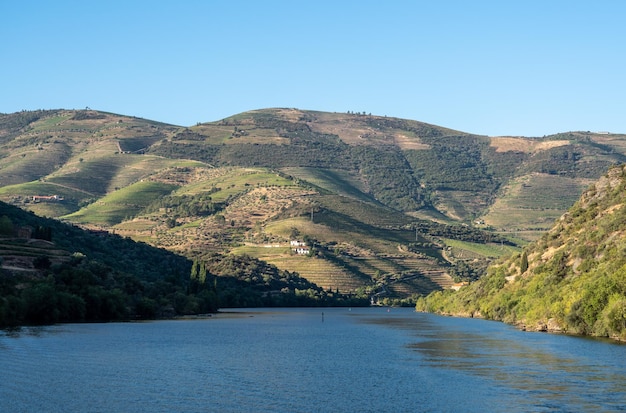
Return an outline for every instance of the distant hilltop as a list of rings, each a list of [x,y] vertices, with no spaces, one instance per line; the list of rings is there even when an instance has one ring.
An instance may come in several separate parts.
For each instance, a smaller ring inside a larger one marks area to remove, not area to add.
[[[327,291],[374,300],[379,303],[406,304],[419,295],[462,285],[481,277],[489,264],[504,255],[519,252],[522,245],[540,238],[583,192],[611,167],[626,162],[626,135],[574,131],[539,137],[487,137],[414,120],[356,112],[337,113],[283,107],[246,111],[214,122],[199,123],[187,127],[92,109],[24,111],[0,116],[0,200],[43,216],[55,218],[94,231],[106,231],[208,262],[213,260],[211,254],[229,259],[233,268],[220,267],[223,272],[263,284],[263,275],[248,275],[239,262],[240,257],[252,258],[299,276]],[[299,249],[290,246],[290,239],[306,243]]]

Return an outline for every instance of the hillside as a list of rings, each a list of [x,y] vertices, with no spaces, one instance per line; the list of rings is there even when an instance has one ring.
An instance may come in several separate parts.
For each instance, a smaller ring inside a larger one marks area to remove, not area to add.
[[[513,323],[530,330],[555,331],[598,336],[605,336],[626,341],[626,165],[613,168],[583,194],[579,201],[558,220],[552,229],[535,242],[525,247],[523,251],[489,268],[488,274],[480,280],[462,288],[457,292],[435,293],[418,302],[418,309],[429,311],[476,316]]]
[[[178,255],[106,233],[94,233],[50,219],[41,218],[0,201],[0,326],[48,323],[64,321],[103,321],[180,314],[197,311],[201,308],[206,312],[217,309],[217,299],[210,297],[200,298],[187,293],[191,261]]]
[[[224,307],[365,305],[367,300],[326,291],[302,278],[250,257],[235,258],[215,254],[193,262],[180,255],[102,231],[89,231],[52,219],[42,218],[0,201],[0,327],[29,324],[140,319],[200,314],[212,312]]]
[[[57,218],[92,229],[104,230],[174,251],[192,259],[207,260],[213,253],[259,258],[286,271],[297,272],[327,290],[399,299],[450,287],[454,282],[478,278],[489,262],[528,241],[537,239],[580,195],[587,186],[613,165],[626,161],[626,140],[623,135],[574,132],[538,138],[478,136],[416,121],[358,113],[331,113],[280,108],[251,111],[218,121],[183,127],[93,110],[51,110],[0,115],[0,199],[44,216]],[[300,241],[309,248],[305,254],[296,254],[289,242]]]

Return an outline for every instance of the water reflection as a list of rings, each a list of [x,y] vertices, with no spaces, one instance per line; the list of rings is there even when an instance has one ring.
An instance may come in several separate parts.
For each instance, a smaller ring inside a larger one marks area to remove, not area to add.
[[[374,323],[411,331],[413,339],[406,347],[418,353],[420,362],[434,368],[454,370],[463,374],[470,380],[474,377],[488,380],[506,393],[518,396],[529,410],[559,410],[600,409],[604,411],[623,411],[626,407],[626,367],[624,362],[626,346],[572,337],[520,332],[513,329],[491,328],[494,324],[480,320],[448,320],[440,318],[431,323],[433,315],[428,317],[400,317],[392,319],[379,318],[368,321]],[[604,351],[609,350],[609,355],[594,354],[593,348]],[[616,366],[611,351],[620,358]]]

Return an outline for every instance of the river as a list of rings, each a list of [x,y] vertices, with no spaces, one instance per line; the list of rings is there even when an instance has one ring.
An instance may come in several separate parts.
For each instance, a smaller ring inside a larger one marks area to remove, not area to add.
[[[275,309],[233,310],[205,318],[128,323],[68,324],[0,332],[0,412],[433,412],[535,412],[626,411],[626,345],[607,341],[542,333],[522,332],[502,323],[415,313],[411,308],[373,308]]]

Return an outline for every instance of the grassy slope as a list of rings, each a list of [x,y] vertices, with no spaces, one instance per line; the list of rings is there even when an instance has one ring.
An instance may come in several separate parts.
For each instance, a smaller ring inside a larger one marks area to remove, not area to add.
[[[121,222],[128,217],[132,217],[150,204],[153,200],[162,196],[170,194],[177,186],[158,182],[148,181],[142,181],[125,187],[102,198],[95,203],[62,218],[73,222],[82,224],[111,226]]]

